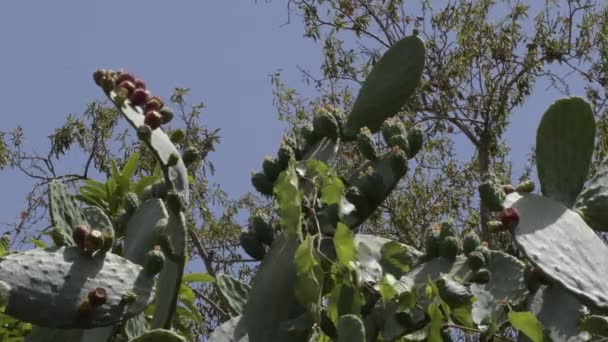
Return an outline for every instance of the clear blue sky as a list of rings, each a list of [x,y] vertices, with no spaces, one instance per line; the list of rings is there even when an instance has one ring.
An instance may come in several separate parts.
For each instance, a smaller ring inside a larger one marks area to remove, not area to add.
[[[154,93],[168,97],[175,86],[191,88],[193,101],[203,100],[208,105],[202,118],[210,128],[221,128],[222,142],[210,157],[218,171],[214,178],[233,198],[250,190],[250,171],[259,169],[263,155],[276,152],[284,127],[277,119],[276,111],[272,105],[272,93],[268,74],[283,68],[286,82],[297,87],[305,94],[312,94],[304,84],[296,66],[317,70],[321,60],[321,48],[302,37],[303,29],[299,18],[292,18],[292,24],[280,27],[287,20],[286,1],[167,1],[7,1],[0,2],[0,40],[2,44],[0,61],[0,98],[2,105],[0,130],[8,130],[18,125],[24,127],[27,148],[44,154],[48,148],[47,136],[63,123],[68,113],[81,114],[87,102],[102,98],[101,91],[92,83],[91,73],[98,68],[127,69],[142,77]],[[515,169],[520,170],[525,157],[534,141],[535,131],[542,113],[552,101],[562,96],[553,91],[545,91],[546,84],[539,84],[532,99],[511,118],[513,122],[506,136],[513,144],[512,158],[516,160]],[[33,182],[15,171],[3,171],[0,176],[4,199],[0,208],[0,230],[15,221],[22,209],[24,196]],[[67,171],[82,168],[83,156],[73,154],[61,168]],[[471,156],[472,151],[468,145],[459,144],[463,157]],[[574,88],[573,94],[584,95],[580,89]]]

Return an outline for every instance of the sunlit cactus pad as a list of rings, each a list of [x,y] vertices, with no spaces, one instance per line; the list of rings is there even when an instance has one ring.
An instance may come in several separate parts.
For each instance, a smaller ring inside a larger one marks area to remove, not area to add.
[[[61,247],[63,248],[36,249],[21,253],[9,254],[0,261],[0,280],[10,287],[8,302],[4,312],[18,319],[44,327],[63,328],[90,328],[107,326],[134,315],[144,310],[154,297],[154,278],[143,271],[142,267],[116,255],[108,253],[89,256],[77,247]],[[106,290],[107,296],[104,304],[83,311],[81,304],[87,298],[89,291],[100,287]],[[128,296],[132,300],[123,300]]]

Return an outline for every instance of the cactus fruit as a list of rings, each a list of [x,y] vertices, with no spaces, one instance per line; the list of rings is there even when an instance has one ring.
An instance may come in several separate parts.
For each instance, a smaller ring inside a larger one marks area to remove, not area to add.
[[[333,114],[325,110],[319,110],[315,115],[313,119],[313,127],[315,135],[321,137],[326,137],[330,139],[335,140],[339,137],[339,132],[340,130],[338,122]]]
[[[243,248],[246,253],[250,256],[256,260],[262,260],[266,254],[266,250],[262,244],[257,238],[254,232],[244,232],[240,235],[239,240],[240,244]]]
[[[489,283],[491,279],[491,275],[489,271],[485,269],[482,268],[473,273],[469,281],[473,283],[484,284],[485,284]]]
[[[494,211],[501,211],[503,208],[503,203],[505,199],[506,195],[502,188],[498,184],[496,177],[492,174],[487,174],[482,177],[482,181],[478,187],[479,194],[482,201],[487,206],[489,210]]]
[[[164,103],[161,98],[157,96],[152,96],[154,97],[149,98],[144,107],[144,112],[155,111],[159,111],[163,108],[164,104]]]
[[[274,239],[274,230],[267,216],[263,214],[259,214],[252,217],[251,221],[252,231],[255,233],[256,239],[269,247]]]
[[[101,249],[104,243],[104,239],[103,235],[100,231],[96,230],[92,230],[87,236],[84,242],[84,249],[88,252],[93,253]]]
[[[526,180],[517,185],[516,190],[518,192],[529,193],[534,191],[535,190],[535,186],[534,182],[530,180]]]
[[[479,236],[474,232],[470,232],[466,234],[465,235],[463,239],[463,252],[466,254],[464,255],[468,255],[472,252],[479,246],[481,242]]]
[[[198,149],[192,146],[190,146],[184,150],[182,157],[182,159],[185,165],[188,166],[195,162],[199,160],[201,155]]]
[[[502,188],[503,192],[508,195],[509,194],[517,191],[515,187],[513,185],[509,184],[506,184],[502,186]]]
[[[501,221],[491,220],[493,221],[489,221],[487,225],[488,229],[489,232],[496,233],[504,231],[508,229],[508,227],[504,225]]]
[[[126,98],[127,98],[131,97],[136,88],[133,82],[129,81],[122,81],[124,82],[117,83],[117,89],[116,91],[118,92],[122,90],[126,96]]]
[[[145,82],[143,80],[137,79],[134,82],[135,85],[137,89],[143,89],[145,90],[147,88]]]
[[[453,236],[448,236],[443,239],[440,243],[439,252],[440,256],[453,261],[456,257],[459,252],[459,243],[457,238]]]
[[[146,90],[142,88],[136,88],[133,92],[131,96],[129,98],[130,101],[132,106],[144,106],[147,101],[149,97],[149,93]]]
[[[87,240],[88,236],[91,232],[89,227],[86,225],[77,225],[74,229],[72,235],[75,244],[79,247],[84,249],[85,247],[85,241]]]
[[[378,155],[376,144],[373,138],[371,133],[367,127],[362,127],[357,137],[357,145],[363,156],[367,159],[372,161],[377,159]]]
[[[127,72],[121,72],[117,78],[116,80],[116,84],[120,85],[121,84],[124,82],[131,82],[134,86],[135,84],[135,79],[133,75]]]
[[[408,161],[406,153],[402,149],[398,147],[394,147],[390,153],[391,163],[392,168],[396,174],[406,174],[408,170]]]
[[[283,171],[279,165],[277,160],[272,158],[268,156],[266,156],[263,161],[262,165],[262,169],[265,176],[274,183],[278,177],[281,172]]]
[[[165,261],[165,256],[161,250],[155,248],[154,250],[148,252],[147,257],[146,263],[144,267],[144,271],[150,276],[153,276],[159,273],[162,269],[164,265]]]
[[[500,213],[500,218],[502,225],[509,229],[514,229],[519,224],[520,218],[519,211],[515,208],[506,208]]]
[[[107,292],[104,288],[100,287],[97,287],[89,292],[87,298],[92,307],[98,307],[106,303],[107,297]]]
[[[476,271],[483,267],[485,267],[486,262],[484,254],[483,254],[479,251],[473,251],[468,255],[467,262],[473,271]]]
[[[140,140],[145,141],[149,141],[151,137],[152,131],[152,130],[149,126],[145,125],[142,125],[137,128],[137,135]]]
[[[403,124],[399,118],[388,118],[383,124],[381,128],[382,136],[385,142],[391,146],[391,142],[394,136],[402,136],[407,138],[407,132]]]
[[[285,142],[284,140],[280,147],[277,154],[277,160],[279,167],[280,165],[281,170],[285,170],[288,166],[290,160],[295,159],[295,154],[293,149],[290,145]]]
[[[159,128],[162,122],[162,118],[159,112],[155,111],[150,111],[145,113],[144,124],[148,126],[153,130]]]
[[[273,192],[273,182],[263,173],[257,172],[259,173],[252,173],[252,179],[251,177],[252,184],[257,191],[264,195],[268,196],[272,196]]]
[[[439,239],[442,240],[446,239],[448,237],[455,237],[455,230],[454,223],[452,220],[448,220],[446,221],[445,221],[440,224]]]
[[[428,235],[427,236],[425,240],[425,252],[428,259],[434,258],[438,256],[439,256],[439,250],[440,242],[439,237],[432,233]]]
[[[423,143],[423,130],[418,124],[410,129],[407,133],[408,145],[407,155],[410,160],[421,150]]]
[[[159,110],[162,120],[161,119],[162,124],[167,124],[173,119],[174,115],[174,114],[173,110],[167,107],[164,107]]]

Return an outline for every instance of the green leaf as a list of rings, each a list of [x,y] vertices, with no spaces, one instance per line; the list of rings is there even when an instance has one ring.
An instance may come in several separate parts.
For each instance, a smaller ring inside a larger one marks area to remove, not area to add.
[[[316,159],[310,159],[306,161],[306,175],[309,177],[321,177],[321,200],[326,204],[333,204],[339,202],[343,193],[344,185],[334,170],[321,161]]]
[[[563,203],[566,207],[571,208],[582,189],[588,174],[592,156],[595,146],[594,142],[596,129],[595,120],[591,106],[583,98],[574,97],[557,100],[545,113],[538,128],[536,143],[536,156],[538,175],[540,182],[542,194]]]
[[[126,163],[125,164],[121,172],[121,178],[127,181],[128,183],[133,176],[137,167],[139,161],[140,155],[137,153],[133,153]]]
[[[293,164],[290,164],[286,170],[281,173],[274,185],[274,192],[277,197],[279,217],[283,230],[288,234],[297,234],[301,230],[299,230],[301,222],[301,207],[302,195],[298,187],[298,178]]]
[[[190,273],[185,275],[184,275],[182,279],[182,282],[186,283],[190,282],[213,283],[215,282],[215,278],[209,274],[203,273]]]
[[[315,312],[320,312],[320,308],[319,304],[321,297],[321,282],[318,278],[315,272],[315,267],[318,263],[314,256],[313,251],[314,250],[312,237],[309,234],[296,250],[294,257],[294,262],[297,276],[294,291],[299,303],[311,309]],[[321,276],[322,276],[322,272],[318,272]]]
[[[534,342],[543,342],[544,338],[543,326],[531,312],[519,312],[511,311],[508,315],[508,319],[512,326],[523,333]]]
[[[338,260],[342,265],[349,267],[350,263],[356,260],[356,251],[354,241],[354,235],[352,231],[345,225],[341,223],[338,223],[336,231],[333,240]]]
[[[428,342],[443,342],[441,334],[441,328],[443,321],[443,315],[439,307],[436,303],[431,303],[428,307],[427,311],[430,319],[430,322],[428,330]]]
[[[195,297],[194,293],[190,287],[186,285],[182,284],[180,288],[180,297],[182,301],[193,303],[195,299]]]
[[[37,239],[32,239],[31,242],[32,243],[37,247],[43,249],[48,247],[46,243],[41,240]],[[9,250],[5,249],[5,248],[4,244],[0,244],[0,255],[4,255]]]
[[[397,294],[397,293],[394,287],[395,282],[397,281],[393,275],[386,273],[388,274],[385,274],[382,280],[378,285],[379,287],[379,292],[382,298],[385,303],[389,301],[394,298]]]
[[[158,174],[153,176],[147,176],[141,177],[135,185],[134,184],[133,191],[139,196],[141,196],[145,188],[153,184],[161,178]]]
[[[401,244],[394,241],[390,241],[382,246],[381,251],[381,258],[380,263],[385,273],[389,273],[398,278],[410,270],[410,266],[412,262],[411,256],[408,250]]]

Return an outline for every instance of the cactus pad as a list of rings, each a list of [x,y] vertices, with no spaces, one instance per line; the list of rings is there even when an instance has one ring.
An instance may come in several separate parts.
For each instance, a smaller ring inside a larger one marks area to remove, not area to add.
[[[125,233],[124,244],[124,249],[123,256],[135,263],[143,266],[146,262],[146,253],[152,249],[157,243],[158,239],[163,227],[167,225],[168,213],[162,201],[163,200],[153,198],[148,200],[141,206],[137,210],[130,219]]]
[[[87,257],[78,247],[61,247],[63,248],[37,249],[5,256],[0,263],[0,279],[10,286],[10,297],[5,312],[18,319],[46,327],[70,329],[71,328],[92,328],[110,325],[143,311],[153,298],[154,279],[143,274],[141,267],[111,253]],[[88,314],[82,317],[78,313],[79,306],[90,290],[98,287],[106,289],[107,297],[106,303],[93,309]],[[136,299],[133,303],[125,304],[121,299],[124,293],[134,293]]]
[[[249,340],[244,323],[244,320],[241,320],[242,316],[236,316],[217,327],[209,337],[209,342],[248,342]]]
[[[586,223],[592,228],[597,231],[608,231],[608,158],[603,160],[595,174],[587,183],[583,190],[576,199],[573,209],[581,214]]]
[[[185,338],[172,331],[168,330],[160,329],[156,329],[148,332],[130,341],[131,342],[186,342]]]
[[[354,238],[355,244],[357,251],[359,265],[358,265],[363,281],[368,282],[380,282],[383,276],[382,259],[382,248],[388,243],[393,242],[393,240],[388,239],[372,235],[362,234],[356,234]],[[423,253],[410,246],[404,244],[400,244],[408,254],[406,258],[415,263],[423,257]]]
[[[72,232],[74,226],[81,224],[88,224],[86,217],[83,214],[74,197],[60,180],[54,180],[49,183],[49,209],[51,216],[51,223],[58,229],[67,245],[73,245]]]
[[[581,303],[574,297],[558,286],[546,286],[539,289],[534,295],[529,304],[529,309],[538,319],[542,324],[545,329],[545,334],[553,341],[585,341],[579,330],[577,323],[577,318],[580,318],[582,313],[585,309]]]
[[[225,298],[233,313],[238,314],[242,314],[247,301],[249,291],[251,290],[250,286],[240,282],[240,281],[225,274],[219,274],[216,279],[217,284],[220,290],[221,295]]]
[[[355,315],[349,314],[340,317],[337,329],[338,335],[337,342],[365,342],[365,328],[363,323],[359,317]]]
[[[538,267],[551,279],[563,285],[565,289],[577,297],[584,303],[602,310],[608,310],[608,284],[604,278],[608,271],[608,248],[576,212],[570,210],[558,202],[548,198],[532,194],[522,196],[517,193],[513,193],[507,196],[505,205],[520,210],[520,223],[514,231],[514,239],[524,252],[532,264]]]
[[[595,129],[595,119],[590,105],[581,98],[574,97],[559,100],[552,104],[545,113],[537,130],[536,151],[537,170],[543,195],[554,199],[570,208],[581,191],[588,174],[592,155],[594,149]]]

